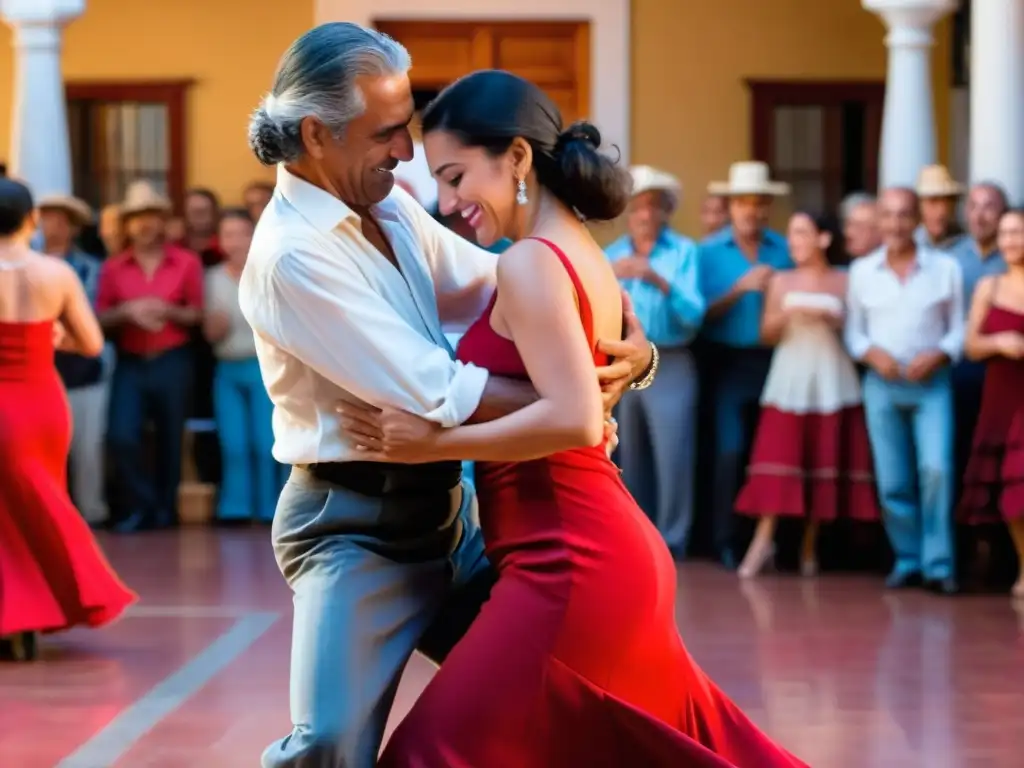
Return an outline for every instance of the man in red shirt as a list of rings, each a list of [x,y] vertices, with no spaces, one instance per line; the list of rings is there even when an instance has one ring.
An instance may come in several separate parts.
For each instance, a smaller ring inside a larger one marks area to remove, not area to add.
[[[102,324],[117,348],[118,358],[112,383],[108,435],[115,472],[116,494],[123,517],[115,528],[124,532],[172,526],[176,519],[176,504],[181,472],[182,439],[192,385],[192,357],[189,343],[193,328],[201,321],[203,276],[201,259],[191,251],[164,242],[165,220],[172,206],[146,182],[133,183],[121,208],[128,249],[107,259],[101,270],[96,307]],[[156,465],[154,474],[144,465],[142,441],[144,424],[151,420],[156,431]]]

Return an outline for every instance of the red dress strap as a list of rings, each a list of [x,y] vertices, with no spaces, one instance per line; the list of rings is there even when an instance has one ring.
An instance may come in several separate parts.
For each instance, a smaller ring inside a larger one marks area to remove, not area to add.
[[[556,255],[562,263],[571,280],[577,294],[581,319],[589,343],[592,349],[595,344],[593,329],[593,315],[590,303],[581,281],[574,267],[563,251],[551,241],[537,236],[531,238],[548,246]]]

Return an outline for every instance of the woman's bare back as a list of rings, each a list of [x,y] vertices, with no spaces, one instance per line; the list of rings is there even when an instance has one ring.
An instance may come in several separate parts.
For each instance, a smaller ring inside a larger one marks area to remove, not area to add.
[[[567,257],[581,282],[592,310],[594,341],[601,339],[620,339],[622,335],[622,297],[621,288],[609,261],[603,251],[584,227],[564,226],[561,222],[554,222],[549,226],[538,230],[533,236],[548,240],[556,245]]]
[[[69,303],[71,282],[78,279],[73,270],[64,262],[56,258],[25,250],[24,255],[0,260],[0,321],[11,323],[26,323],[60,319]]]
[[[12,323],[59,322],[66,333],[60,336],[62,349],[88,356],[100,355],[103,347],[103,334],[78,276],[66,262],[57,258],[26,250],[22,254],[0,257],[0,322]]]

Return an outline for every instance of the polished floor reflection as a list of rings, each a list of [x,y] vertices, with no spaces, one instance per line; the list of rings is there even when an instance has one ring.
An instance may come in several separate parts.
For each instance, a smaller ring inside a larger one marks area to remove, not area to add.
[[[711,565],[700,563],[680,567],[678,609],[679,627],[694,658],[766,731],[817,768],[1000,768],[1020,764],[1024,734],[1018,727],[1024,709],[1024,619],[1003,596],[944,598],[913,592],[887,595],[873,578],[824,576],[814,582],[781,575],[743,583]],[[117,625],[103,631],[77,631],[45,640],[44,660],[34,665],[0,665],[0,751],[3,765],[24,768],[181,768],[194,766],[253,768],[264,745],[288,727],[288,659],[290,598],[273,563],[267,531],[193,531],[103,539],[103,545],[126,581],[142,594],[141,606]],[[403,716],[431,675],[431,667],[418,657],[409,665],[391,723]]]

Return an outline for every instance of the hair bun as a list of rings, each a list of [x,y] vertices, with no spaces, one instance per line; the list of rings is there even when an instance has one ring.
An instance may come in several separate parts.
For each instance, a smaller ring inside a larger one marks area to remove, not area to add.
[[[601,135],[596,126],[584,119],[573,123],[558,136],[554,153],[559,154],[569,143],[583,143],[596,150],[601,144]]]
[[[286,149],[288,138],[277,122],[268,110],[268,105],[265,101],[253,114],[250,121],[248,133],[248,139],[250,147],[259,162],[264,165],[271,166],[290,160],[290,156]]]

